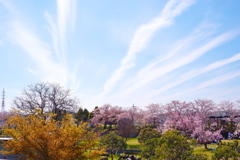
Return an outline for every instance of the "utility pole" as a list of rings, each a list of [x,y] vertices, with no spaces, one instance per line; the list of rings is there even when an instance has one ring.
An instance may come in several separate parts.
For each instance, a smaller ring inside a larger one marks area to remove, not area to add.
[[[3,88],[2,97],[2,106],[1,111],[4,112],[5,110],[5,90]]]
[[[132,109],[133,108],[137,107],[136,106],[135,107],[133,103]]]

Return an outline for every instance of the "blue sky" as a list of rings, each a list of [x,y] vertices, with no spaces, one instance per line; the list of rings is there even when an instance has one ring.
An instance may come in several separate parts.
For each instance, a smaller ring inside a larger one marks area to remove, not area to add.
[[[70,89],[79,97],[82,107],[91,110],[96,106],[100,106],[107,103],[124,107],[130,107],[133,103],[137,106],[143,107],[151,103],[166,103],[172,100],[191,101],[200,98],[212,99],[216,102],[223,100],[229,100],[234,101],[239,99],[240,83],[240,0],[234,0],[130,0],[113,1],[107,0],[92,0],[84,1],[70,0],[44,1],[34,0],[30,1],[20,0],[0,0],[0,69],[1,73],[0,88],[5,88],[6,94],[6,109],[10,108],[14,97],[20,95],[23,88],[30,84],[41,81],[56,82]]]

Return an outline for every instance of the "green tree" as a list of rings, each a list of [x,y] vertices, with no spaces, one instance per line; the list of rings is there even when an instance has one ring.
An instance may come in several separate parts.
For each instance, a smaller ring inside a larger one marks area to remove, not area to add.
[[[78,121],[79,122],[83,121],[81,122],[87,122],[89,118],[89,111],[86,109],[83,110],[82,108],[79,108],[78,112],[75,114],[75,117]]]
[[[158,138],[154,138],[147,140],[142,146],[142,153],[141,153],[143,158],[150,159],[151,157],[155,157],[155,149],[160,146],[160,139]]]
[[[111,158],[113,160],[113,154],[117,153],[120,150],[126,149],[127,147],[127,143],[123,140],[125,139],[121,137],[116,134],[117,133],[112,131],[107,134],[106,134],[100,139],[100,143],[104,146],[105,146],[108,151],[110,152]]]
[[[214,152],[213,158],[212,156],[213,160],[218,160],[222,159],[227,160],[230,158],[233,158],[234,160],[238,158],[240,156],[239,153],[232,149],[232,147],[228,146],[223,146],[219,148]]]
[[[140,144],[141,142],[142,144],[146,142],[148,140],[154,138],[159,138],[161,137],[160,133],[156,130],[152,128],[145,128],[141,129],[141,130],[137,138]]]
[[[185,160],[207,160],[208,159],[207,155],[198,153],[199,154],[193,154],[189,157]]]
[[[179,160],[186,159],[192,156],[193,150],[190,146],[191,145],[187,142],[187,138],[181,135],[179,131],[171,130],[172,131],[168,131],[162,135],[163,136],[159,139],[160,143],[160,145],[157,149],[156,147],[155,155],[156,153],[156,159],[170,159]]]
[[[193,154],[193,149],[190,148],[190,144],[187,142],[187,138],[181,135],[179,131],[171,130],[173,131],[167,131],[167,132],[163,134],[161,138],[153,138],[148,140],[143,144],[142,153],[142,157],[148,159],[159,160],[163,159],[174,160],[183,160],[181,159],[188,160],[207,160],[207,156],[203,154]]]
[[[234,141],[233,143],[221,143],[220,145],[214,153],[213,157],[211,158],[214,160],[218,160],[222,159],[227,160],[230,158],[234,159],[232,160],[236,160],[240,157],[240,153],[238,152],[240,149],[238,145],[238,141]]]

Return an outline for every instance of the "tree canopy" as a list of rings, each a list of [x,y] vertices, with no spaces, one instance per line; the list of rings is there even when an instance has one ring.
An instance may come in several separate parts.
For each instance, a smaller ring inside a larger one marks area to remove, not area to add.
[[[112,131],[107,134],[106,134],[100,139],[100,143],[107,148],[110,152],[112,160],[113,160],[113,154],[117,153],[120,150],[126,149],[127,147],[127,145],[123,138],[117,135],[115,132]]]
[[[236,140],[232,143],[228,143],[228,144],[220,142],[219,146],[212,157],[213,160],[218,160],[223,159],[227,160],[230,159],[234,159],[234,160],[239,158],[240,156],[240,152],[239,154],[240,148],[238,144],[238,141]]]
[[[42,114],[38,114],[26,116],[22,116],[21,114],[17,114],[16,116],[12,117],[6,122],[6,126],[7,126],[4,130],[4,134],[9,135],[13,139],[4,143],[5,154],[20,154],[24,156],[29,159],[36,160],[34,159],[49,160],[66,160],[79,159],[83,160],[92,159],[99,159],[100,155],[104,153],[104,148],[100,149],[98,147],[99,143],[98,142],[100,136],[98,132],[92,131],[87,127],[87,123],[81,123],[80,125],[76,125],[72,116],[68,114],[64,117],[62,121],[57,121],[53,119],[53,115],[51,114],[46,117]]]
[[[83,121],[83,122],[87,122],[90,118],[90,114],[88,110],[85,108],[84,110],[81,108],[80,107],[78,111],[75,115],[75,117],[78,122]]]
[[[159,139],[160,143],[160,146],[156,148],[156,157],[159,159],[177,159],[181,160],[182,159],[186,159],[191,156],[193,151],[190,146],[191,145],[187,142],[187,138],[181,135],[179,131],[171,130],[172,131],[168,131],[162,135],[163,136]]]
[[[145,128],[141,129],[141,130],[137,138],[139,142],[140,143],[144,143],[148,140],[154,138],[159,138],[161,136],[159,132],[156,130],[152,128]]]

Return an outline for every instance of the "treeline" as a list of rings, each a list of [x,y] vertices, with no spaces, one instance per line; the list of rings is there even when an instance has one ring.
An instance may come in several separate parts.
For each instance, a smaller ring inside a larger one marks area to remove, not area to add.
[[[55,120],[61,120],[67,112],[72,113],[78,122],[90,122],[91,126],[102,124],[104,129],[113,127],[118,130],[119,133],[122,137],[127,138],[137,135],[141,128],[148,126],[156,129],[161,133],[173,129],[181,131],[182,135],[197,138],[199,142],[205,144],[218,138],[227,138],[228,133],[238,133],[237,125],[239,120],[240,110],[240,101],[233,102],[231,101],[223,101],[219,103],[215,103],[211,100],[205,99],[200,99],[190,102],[181,101],[175,100],[165,104],[149,104],[144,111],[136,106],[125,108],[108,104],[99,107],[95,107],[94,111],[89,111],[80,107],[80,102],[77,97],[74,97],[71,91],[55,83],[49,83],[42,82],[38,83],[32,84],[25,88],[20,96],[14,99],[14,107],[27,114],[34,114],[37,108],[41,114],[48,113],[56,114]]]
[[[119,133],[122,137],[127,138],[131,137],[136,131],[147,126],[157,129],[161,134],[169,130],[173,129],[181,131],[181,134],[189,137],[193,137],[198,139],[200,143],[206,144],[216,139],[222,138],[223,137],[227,139],[228,133],[238,133],[238,129],[237,127],[239,119],[240,113],[240,105],[239,101],[235,102],[227,101],[223,101],[217,104],[211,100],[203,99],[199,99],[191,102],[172,101],[169,103],[163,105],[161,104],[151,104],[146,106],[146,110],[142,110],[136,106],[128,108],[124,108],[107,104],[103,106],[96,108],[93,112],[92,118],[88,120],[93,124],[102,124],[104,128],[114,126],[118,129]]]
[[[75,123],[80,124],[78,127],[84,122],[88,122],[88,126],[93,129],[97,126],[101,125],[103,129],[106,129],[110,131],[117,131],[118,135],[126,139],[133,137],[138,137],[140,143],[142,142],[139,138],[141,131],[147,128],[151,128],[161,135],[170,130],[175,130],[184,137],[197,139],[198,143],[204,144],[206,149],[208,149],[207,144],[216,140],[235,136],[239,136],[238,124],[240,112],[240,101],[233,102],[231,101],[223,101],[219,103],[215,103],[211,100],[207,99],[199,99],[189,102],[175,100],[165,104],[149,104],[144,111],[136,106],[125,108],[108,104],[98,107],[91,111],[81,108],[78,98],[73,96],[71,91],[64,88],[58,84],[54,83],[49,83],[42,82],[30,85],[25,88],[20,96],[15,98],[13,102],[14,107],[23,115],[41,115],[47,119],[46,115],[51,114],[51,118],[55,121],[61,123],[64,119],[65,115],[69,114],[73,115],[76,120]]]

